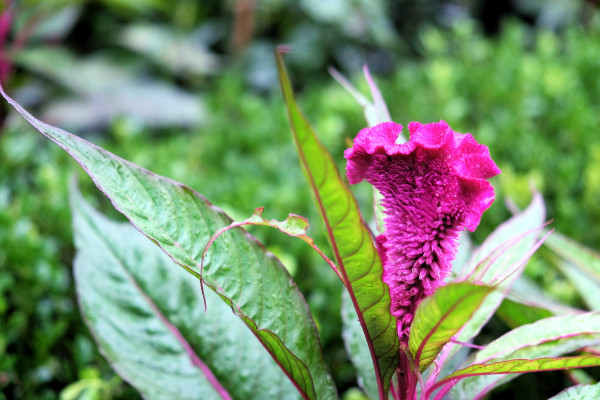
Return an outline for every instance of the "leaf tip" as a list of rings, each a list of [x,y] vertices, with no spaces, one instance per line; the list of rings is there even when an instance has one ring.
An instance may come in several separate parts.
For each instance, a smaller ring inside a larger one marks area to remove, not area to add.
[[[280,56],[284,54],[287,54],[292,52],[292,48],[291,45],[287,44],[279,44],[278,46],[277,44],[275,51],[278,56]]]

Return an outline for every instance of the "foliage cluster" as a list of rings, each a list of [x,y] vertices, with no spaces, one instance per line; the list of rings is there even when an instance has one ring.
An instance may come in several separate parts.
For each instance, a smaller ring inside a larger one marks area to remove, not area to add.
[[[537,33],[517,24],[508,26],[500,37],[491,41],[466,22],[450,32],[434,29],[423,32],[419,39],[424,60],[403,62],[392,76],[379,80],[395,121],[446,119],[459,131],[471,131],[490,148],[504,174],[495,183],[502,196],[511,196],[522,206],[527,203],[531,179],[544,194],[549,212],[559,230],[593,247],[600,248],[600,227],[589,223],[600,219],[600,135],[596,135],[600,92],[598,51],[600,24],[569,28],[559,35],[547,32]],[[66,184],[75,167],[59,150],[47,145],[17,122],[11,121],[0,135],[0,248],[5,249],[0,255],[0,390],[9,397],[53,399],[64,386],[79,379],[90,390],[125,399],[133,394],[117,381],[97,353],[86,329],[80,322],[69,270],[73,254]],[[164,128],[155,131],[135,120],[119,117],[112,120],[108,136],[94,137],[103,146],[132,161],[158,173],[189,184],[235,217],[249,215],[255,206],[264,206],[280,220],[290,211],[310,218],[319,246],[326,247],[295,158],[279,95],[259,96],[248,91],[237,69],[222,74],[204,98],[207,112],[202,126],[181,134],[180,129]],[[329,269],[300,244],[283,239],[272,231],[253,232],[284,260],[289,270],[310,271],[297,277],[316,318],[328,362],[339,385],[345,389],[352,379],[340,340],[339,290]],[[301,101],[337,161],[346,143],[364,124],[352,100],[335,82],[317,88],[307,85]],[[570,284],[545,281],[541,276],[556,277],[548,264],[538,261],[532,274],[569,301],[578,301]],[[51,69],[53,57],[29,62],[23,56],[20,66],[39,72],[52,82],[61,82],[58,76],[43,73],[43,68]],[[508,215],[498,203],[482,221],[482,236]],[[39,82],[22,86],[35,95]],[[366,202],[369,194],[359,189],[358,196]]]
[[[291,382],[303,398],[336,398],[336,387],[324,362],[317,330],[303,297],[282,264],[242,229],[224,230],[239,225],[191,188],[143,169],[86,141],[36,119],[2,91],[2,95],[26,120],[75,159],[123,215],[167,255],[127,232],[129,224],[113,224],[86,206],[74,187],[70,190],[77,251],[73,270],[82,314],[111,366],[147,398],[232,398],[296,396]],[[468,262],[456,261],[453,280],[422,301],[416,311],[408,343],[400,343],[390,309],[390,296],[382,280],[382,264],[349,188],[344,184],[329,153],[318,140],[296,103],[280,52],[277,61],[282,91],[297,152],[335,255],[336,266],[324,257],[340,277],[351,302],[345,301],[344,338],[360,384],[369,398],[386,398],[391,388],[393,399],[416,398],[418,384],[423,398],[477,398],[520,373],[600,366],[593,347],[600,344],[597,312],[585,313],[529,293],[525,301],[508,300],[515,306],[504,314],[516,322],[516,328],[464,358],[464,344],[477,335],[512,290],[531,255],[552,232],[539,239],[545,213],[541,195],[537,194],[526,210],[501,225],[474,251],[463,241],[463,252],[470,254]],[[600,257],[561,236],[553,236],[556,253],[577,272],[596,278],[600,275]],[[202,294],[190,287],[190,280],[178,277],[173,261],[217,294],[238,318],[227,324],[222,313],[202,315]],[[306,236],[307,220],[291,215],[284,222],[262,219],[262,207],[243,223],[270,225],[313,246],[313,240]],[[389,119],[377,89],[371,84],[375,105],[379,118]],[[582,389],[595,391],[597,386],[578,385],[554,397],[561,400]],[[80,394],[76,383],[63,392],[63,396]],[[596,303],[597,297],[580,286],[582,295]],[[570,375],[579,383],[590,382],[589,374],[580,372],[584,379]],[[219,228],[220,241],[208,238]],[[367,112],[367,121],[373,123],[373,113]],[[429,368],[437,358],[437,368]],[[389,382],[396,374],[397,384]],[[558,357],[575,352],[574,356]]]

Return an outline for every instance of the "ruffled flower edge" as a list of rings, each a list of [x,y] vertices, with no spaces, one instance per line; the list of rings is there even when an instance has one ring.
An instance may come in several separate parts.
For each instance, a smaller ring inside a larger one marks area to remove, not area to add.
[[[350,185],[361,182],[365,177],[366,171],[372,166],[374,157],[398,157],[407,156],[417,152],[433,159],[439,159],[448,164],[460,184],[461,190],[460,194],[468,205],[464,217],[463,224],[471,232],[475,230],[479,223],[482,214],[492,203],[495,197],[493,188],[487,179],[492,177],[502,172],[491,158],[488,147],[478,143],[469,132],[465,134],[454,132],[446,122],[442,120],[436,123],[423,124],[419,122],[411,122],[408,126],[410,137],[408,142],[400,144],[396,142],[403,129],[402,125],[392,122],[385,122],[372,127],[362,129],[355,138],[353,147],[346,150],[344,154],[348,161],[346,170]]]

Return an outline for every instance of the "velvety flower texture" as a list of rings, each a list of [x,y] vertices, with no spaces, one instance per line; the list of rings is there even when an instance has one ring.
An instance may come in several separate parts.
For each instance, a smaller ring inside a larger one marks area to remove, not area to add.
[[[471,135],[454,132],[444,120],[437,123],[422,124],[417,122],[409,123],[410,141],[402,144],[396,143],[403,126],[392,122],[386,122],[360,131],[354,141],[353,147],[345,151],[349,183],[354,184],[366,180],[378,189],[383,197],[382,204],[385,215],[385,232],[376,238],[384,269],[383,279],[389,286],[392,300],[391,311],[398,319],[398,332],[401,342],[407,342],[409,329],[416,307],[425,296],[432,294],[450,272],[452,262],[455,256],[459,231],[466,228],[473,232],[479,223],[482,214],[494,200],[493,188],[486,179],[501,172],[491,158],[487,147],[477,143]]]

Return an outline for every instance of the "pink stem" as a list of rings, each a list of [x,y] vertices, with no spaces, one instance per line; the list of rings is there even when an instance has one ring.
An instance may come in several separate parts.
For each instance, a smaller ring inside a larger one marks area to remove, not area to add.
[[[13,17],[13,9],[12,0],[6,0],[4,12],[0,16],[0,82],[4,82],[8,76],[10,72],[11,67],[11,63],[6,59],[5,51],[7,39],[12,25]]]

